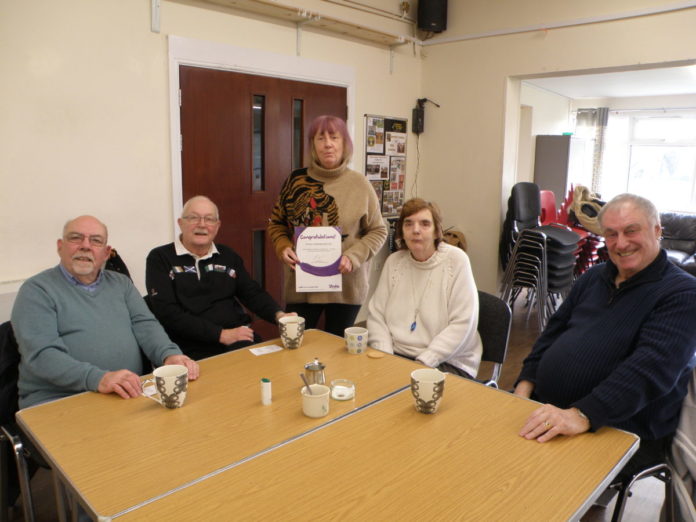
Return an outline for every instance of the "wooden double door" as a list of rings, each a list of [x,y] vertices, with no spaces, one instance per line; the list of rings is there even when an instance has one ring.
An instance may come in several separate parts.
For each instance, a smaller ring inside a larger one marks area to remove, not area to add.
[[[230,246],[241,255],[248,271],[282,306],[283,270],[266,233],[266,226],[282,184],[292,170],[306,165],[311,155],[305,135],[313,119],[321,114],[332,114],[345,119],[347,115],[346,88],[334,86],[190,66],[180,66],[180,110],[183,201],[197,194],[209,196],[219,207],[222,223],[216,242]],[[257,319],[252,326],[265,338],[277,336],[277,329]]]

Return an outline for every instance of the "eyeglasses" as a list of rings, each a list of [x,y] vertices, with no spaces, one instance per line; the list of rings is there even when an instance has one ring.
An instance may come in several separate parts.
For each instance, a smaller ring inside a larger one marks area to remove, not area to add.
[[[189,215],[187,216],[182,216],[182,219],[189,224],[196,224],[202,221],[207,225],[216,225],[220,220],[216,217],[208,215],[208,216]]]
[[[104,247],[106,243],[106,239],[99,235],[94,235],[86,236],[80,233],[75,232],[71,232],[65,236],[65,240],[70,243],[77,244],[83,244],[85,237],[87,237],[90,244],[95,247]]]

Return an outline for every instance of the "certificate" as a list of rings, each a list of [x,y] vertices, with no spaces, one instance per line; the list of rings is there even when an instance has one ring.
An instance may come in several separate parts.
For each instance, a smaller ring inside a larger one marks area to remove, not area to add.
[[[295,232],[295,252],[300,261],[295,268],[297,292],[338,292],[342,290],[342,277],[338,269],[341,257],[341,232],[340,227],[296,227]]]

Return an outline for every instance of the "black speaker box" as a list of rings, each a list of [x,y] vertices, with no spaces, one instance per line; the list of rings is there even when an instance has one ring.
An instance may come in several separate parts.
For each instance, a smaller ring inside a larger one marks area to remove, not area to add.
[[[424,31],[439,33],[446,30],[447,22],[447,0],[419,0],[418,7],[418,28]]]
[[[412,132],[416,134],[421,134],[424,130],[424,108],[418,106],[412,109]]]

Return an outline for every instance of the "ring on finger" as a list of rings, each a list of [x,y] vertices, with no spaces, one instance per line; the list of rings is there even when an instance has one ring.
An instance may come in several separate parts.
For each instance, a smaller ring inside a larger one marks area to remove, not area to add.
[[[546,420],[543,424],[544,428],[546,428],[548,430],[552,428],[552,424],[547,421]]]

